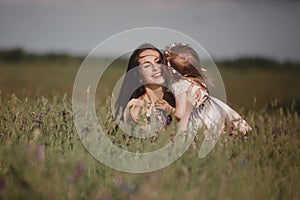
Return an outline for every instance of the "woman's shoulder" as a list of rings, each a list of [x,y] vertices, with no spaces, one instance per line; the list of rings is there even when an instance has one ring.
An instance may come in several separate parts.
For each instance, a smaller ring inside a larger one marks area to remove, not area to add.
[[[138,113],[141,108],[142,106],[143,108],[144,102],[141,98],[134,98],[132,99],[128,102],[124,112],[124,121],[128,123],[128,122],[132,122],[132,121],[136,122],[136,121],[135,117],[134,120],[132,114],[136,115],[133,113]]]

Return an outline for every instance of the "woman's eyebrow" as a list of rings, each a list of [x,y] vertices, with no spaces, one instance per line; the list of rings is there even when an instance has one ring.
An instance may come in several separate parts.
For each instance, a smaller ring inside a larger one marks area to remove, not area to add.
[[[144,58],[148,56],[153,56],[151,57],[160,58],[156,55],[152,54],[147,54],[143,56],[139,56],[139,58]]]

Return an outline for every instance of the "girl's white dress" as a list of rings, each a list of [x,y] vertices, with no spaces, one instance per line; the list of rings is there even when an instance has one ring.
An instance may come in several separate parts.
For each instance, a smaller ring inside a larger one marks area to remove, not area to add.
[[[202,102],[201,100],[205,100],[202,104],[197,106],[191,115],[189,119],[188,128],[188,132],[195,136],[200,128],[202,129],[205,135],[205,138],[199,152],[199,157],[202,158],[206,156],[212,149],[216,143],[218,139],[225,129],[225,125],[229,125],[229,129],[230,133],[233,138],[240,133],[245,140],[247,136],[247,132],[252,129],[244,119],[234,110],[225,103],[218,99],[209,95],[206,90],[197,84],[193,83],[185,78],[181,78],[172,84],[172,91],[175,97],[182,93],[187,92],[192,83],[193,84],[192,91],[194,93],[200,89],[201,95],[198,100]]]

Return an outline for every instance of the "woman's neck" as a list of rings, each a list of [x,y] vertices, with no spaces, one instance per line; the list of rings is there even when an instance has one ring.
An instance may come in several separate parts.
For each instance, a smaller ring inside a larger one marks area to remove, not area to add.
[[[162,99],[164,94],[163,91],[163,87],[162,89],[161,85],[145,85],[145,94],[153,104],[155,102],[158,100]]]

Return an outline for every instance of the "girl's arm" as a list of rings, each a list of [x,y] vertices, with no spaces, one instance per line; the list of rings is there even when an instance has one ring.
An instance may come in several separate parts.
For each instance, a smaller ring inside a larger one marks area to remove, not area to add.
[[[191,84],[186,92],[183,92],[175,96],[176,106],[176,117],[179,121],[180,120],[185,116],[190,116],[190,115],[194,110],[198,103],[197,98],[198,98],[200,94],[196,94],[193,90],[194,84]],[[199,91],[200,93],[200,90]]]
[[[176,110],[175,115],[178,120],[179,120],[185,115],[189,115],[193,112],[190,110],[186,110],[186,107],[190,108],[191,102],[187,102],[187,97],[186,99],[187,95],[185,91],[184,93],[182,93],[175,97],[176,107],[175,106]]]
[[[207,92],[199,87],[194,85],[193,82],[188,88],[188,90],[179,94],[175,96],[176,104],[176,118],[181,121],[180,122],[180,130],[182,131],[186,131],[189,120],[189,118],[193,111],[204,102],[207,98],[205,95]]]

